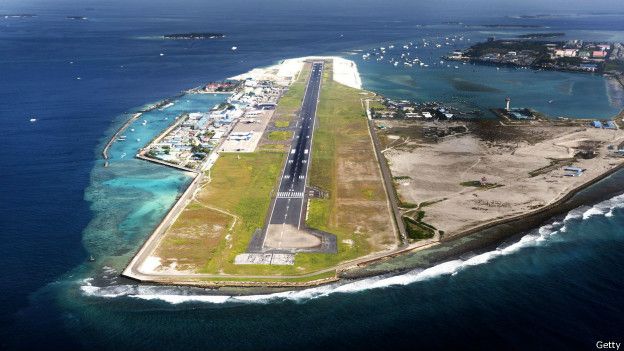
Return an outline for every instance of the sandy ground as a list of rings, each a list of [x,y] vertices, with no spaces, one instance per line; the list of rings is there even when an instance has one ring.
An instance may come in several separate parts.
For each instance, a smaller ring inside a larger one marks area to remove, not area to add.
[[[263,68],[257,68],[245,73],[228,78],[232,80],[242,80],[250,78],[257,80],[268,79],[280,82],[284,85],[289,85],[297,76],[303,67],[305,60],[333,60],[333,79],[337,82],[353,88],[361,89],[362,84],[360,76],[355,62],[340,57],[332,56],[308,56],[305,57],[286,59],[279,64]]]
[[[436,143],[428,143],[416,139],[400,144],[406,137],[389,134],[388,139],[400,147],[389,147],[384,153],[390,164],[399,195],[403,201],[418,204],[425,202],[436,202],[422,207],[425,212],[424,221],[451,235],[490,221],[524,213],[540,208],[557,200],[573,189],[613,168],[623,161],[606,147],[624,142],[624,132],[611,130],[578,127],[559,127],[527,126],[506,128],[522,128],[525,135],[540,135],[541,141],[531,143],[521,140],[484,141],[472,133],[448,137]],[[577,159],[569,165],[587,169],[580,177],[564,176],[563,164],[541,174],[531,177],[528,172],[550,165],[552,160],[571,159],[579,149],[591,144],[599,154],[593,159]],[[486,188],[460,185],[463,182],[481,180],[484,176],[487,183],[499,185]]]
[[[298,230],[295,226],[284,224],[276,225],[271,223],[268,227],[264,246],[275,249],[288,248],[286,249],[313,248],[321,245],[321,240],[315,236],[302,230]]]

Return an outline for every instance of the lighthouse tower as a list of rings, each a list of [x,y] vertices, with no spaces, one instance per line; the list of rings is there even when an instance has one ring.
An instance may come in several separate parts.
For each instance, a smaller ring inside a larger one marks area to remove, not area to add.
[[[510,97],[506,97],[505,101],[506,103],[506,108],[505,106],[506,111],[510,111],[510,101],[511,101]]]

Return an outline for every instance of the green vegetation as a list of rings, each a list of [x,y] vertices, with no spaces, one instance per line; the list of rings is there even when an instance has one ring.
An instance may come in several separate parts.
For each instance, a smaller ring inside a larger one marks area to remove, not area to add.
[[[477,180],[475,181],[469,181],[461,182],[460,185],[467,187],[474,187],[486,189],[491,189],[503,186],[502,184],[494,183],[485,183]]]
[[[336,274],[336,270],[329,270],[329,271],[321,273],[308,276],[292,278],[282,277],[277,276],[269,278],[255,278],[233,277],[225,277],[216,279],[214,278],[206,278],[198,279],[198,281],[202,281],[206,282],[215,281],[240,282],[287,282],[291,283],[302,282],[306,282],[323,279],[334,277]]]
[[[624,61],[618,60],[611,60],[605,62],[604,71],[607,72],[612,71],[624,73]]]
[[[403,217],[403,219],[406,229],[407,234],[409,238],[415,240],[428,239],[434,237],[434,229],[430,226],[427,225],[421,221],[424,216],[424,211],[418,211],[419,213],[422,212],[422,216],[420,219],[416,220],[409,217]]]
[[[425,201],[419,204],[419,208],[423,208],[443,201],[447,199],[448,198],[442,198],[442,199],[427,201]]]
[[[274,124],[276,128],[287,128],[289,125],[290,124],[289,121],[285,121],[279,120],[281,121],[276,121]]]
[[[388,212],[387,200],[368,129],[367,121],[360,99],[370,97],[362,94],[361,90],[351,88],[335,82],[331,79],[331,67],[328,63],[325,68],[317,116],[317,121],[312,149],[312,158],[309,179],[309,184],[327,192],[329,196],[323,199],[312,199],[310,203],[307,223],[310,227],[335,234],[338,242],[338,255],[314,254],[298,254],[297,264],[309,262],[309,264],[330,266],[342,261],[362,256],[381,249],[396,241],[393,231],[391,218]]]
[[[535,39],[542,38],[540,39],[547,38],[552,38],[565,36],[565,33],[561,32],[553,32],[551,33],[530,33],[518,35],[518,38],[527,39]]]
[[[293,134],[291,131],[273,131],[268,134],[268,139],[272,141],[285,141],[291,139]]]
[[[460,185],[467,187],[481,187],[481,182],[479,181],[464,181],[466,182],[461,182]]]
[[[210,152],[210,148],[199,145],[193,145],[191,148],[191,152],[194,153],[206,153],[206,154]]]
[[[511,41],[496,40],[494,41],[490,41],[478,43],[470,47],[467,52],[467,55],[471,57],[479,57],[484,55],[493,53],[504,54],[510,51],[519,51],[528,50],[536,52],[539,57],[548,57],[548,50],[545,42],[535,41],[519,41],[521,40]]]
[[[569,158],[571,159],[552,159],[550,160],[550,164],[544,167],[539,168],[529,172],[529,176],[532,177],[539,175],[548,173],[555,169],[557,169],[563,167],[572,165],[575,160],[574,158]]]
[[[399,207],[409,209],[414,208],[418,208],[419,206],[419,205],[414,203],[403,201],[399,199],[399,203],[398,205]]]
[[[183,212],[167,233],[156,253],[166,262],[173,262],[199,273],[233,275],[222,278],[204,280],[261,281],[307,281],[334,276],[333,270],[307,277],[279,278],[284,275],[301,276],[332,267],[343,261],[356,258],[387,247],[396,242],[386,196],[368,130],[367,120],[361,105],[362,91],[341,85],[331,80],[331,65],[326,65],[318,110],[318,123],[315,131],[309,182],[330,194],[327,198],[310,200],[308,226],[335,234],[338,240],[338,254],[297,253],[294,266],[250,265],[234,265],[234,258],[245,251],[255,231],[263,227],[287,149],[279,143],[261,145],[258,152],[236,154],[222,153],[203,184],[194,201]],[[300,77],[280,99],[276,112],[276,125],[289,125],[300,107],[311,66],[307,65]],[[287,140],[293,136],[291,131],[270,132],[267,139],[275,141]],[[271,279],[250,279],[241,276],[258,275],[276,276]]]
[[[238,220],[230,232],[225,228],[221,231],[220,240],[212,255],[207,255],[200,271],[206,273],[216,273],[222,271],[230,273],[243,273],[243,266],[234,266],[233,262],[236,255],[245,251],[254,231],[263,226],[271,198],[271,194],[281,170],[283,159],[283,154],[271,152],[258,152],[246,154],[234,154],[222,153],[211,171],[211,180],[197,196],[197,201],[208,206],[213,206],[222,211],[229,213]]]
[[[396,180],[404,180],[411,179],[411,177],[409,176],[394,176],[393,179]]]
[[[283,144],[263,144],[259,146],[259,150],[261,151],[274,152],[285,152],[288,148],[288,146]]]

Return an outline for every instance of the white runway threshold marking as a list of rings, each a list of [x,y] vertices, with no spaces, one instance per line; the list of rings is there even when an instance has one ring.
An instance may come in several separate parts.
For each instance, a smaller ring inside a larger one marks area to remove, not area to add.
[[[238,265],[256,264],[271,265],[294,265],[294,254],[262,253],[244,253],[236,256],[234,263]]]
[[[304,193],[305,192],[278,192],[277,198],[302,198]]]

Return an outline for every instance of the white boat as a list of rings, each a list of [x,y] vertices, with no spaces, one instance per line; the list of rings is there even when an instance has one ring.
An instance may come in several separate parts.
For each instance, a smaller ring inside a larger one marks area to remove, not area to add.
[[[121,156],[121,158],[124,158],[126,155],[126,153],[122,153]]]
[[[136,130],[133,128],[129,131],[134,132]]]
[[[38,120],[35,118],[30,118],[30,120],[28,120],[32,123],[36,122]]]
[[[237,50],[237,46],[232,46],[231,49],[232,51],[236,51]]]

